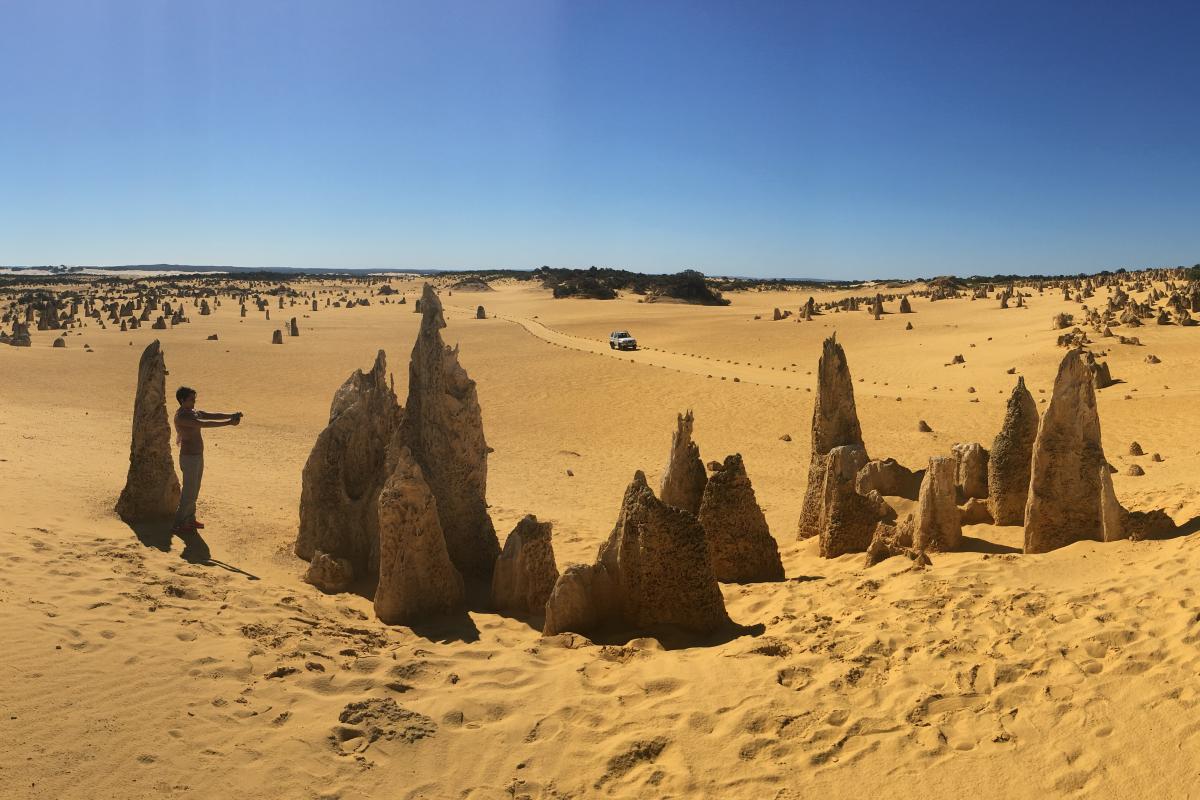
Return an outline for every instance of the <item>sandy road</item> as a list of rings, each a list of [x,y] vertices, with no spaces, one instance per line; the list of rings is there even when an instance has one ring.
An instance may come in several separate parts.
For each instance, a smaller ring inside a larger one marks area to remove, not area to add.
[[[635,351],[617,351],[610,348],[606,340],[577,336],[556,330],[535,319],[496,313],[493,317],[519,326],[535,337],[552,345],[605,356],[635,364],[662,368],[709,378],[783,389],[797,389],[812,388],[813,377],[800,368],[778,368],[644,347]],[[475,310],[444,304],[444,309],[457,315],[474,317]]]

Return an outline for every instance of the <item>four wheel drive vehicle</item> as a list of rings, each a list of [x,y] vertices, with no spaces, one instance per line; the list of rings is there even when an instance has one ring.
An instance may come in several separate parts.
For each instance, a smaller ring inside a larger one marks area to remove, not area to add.
[[[637,350],[638,346],[635,338],[631,336],[629,332],[625,331],[615,331],[610,334],[609,343],[611,349],[624,350]]]

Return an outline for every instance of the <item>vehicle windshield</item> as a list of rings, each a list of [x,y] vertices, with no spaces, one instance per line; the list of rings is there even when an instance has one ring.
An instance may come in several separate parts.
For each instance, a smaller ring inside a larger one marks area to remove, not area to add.
[[[627,331],[617,331],[612,334],[613,337],[618,338],[632,338]]]

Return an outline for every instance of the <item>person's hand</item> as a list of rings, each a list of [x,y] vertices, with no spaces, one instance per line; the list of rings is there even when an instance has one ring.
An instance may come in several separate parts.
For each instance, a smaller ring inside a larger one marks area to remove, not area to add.
[[[231,419],[231,424],[235,426],[239,425],[243,416],[242,412],[236,412]]]

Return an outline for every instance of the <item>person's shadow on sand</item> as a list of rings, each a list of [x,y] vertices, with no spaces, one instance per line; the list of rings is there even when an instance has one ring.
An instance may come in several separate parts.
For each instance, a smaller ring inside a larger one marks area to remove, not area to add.
[[[185,544],[179,556],[189,563],[204,566],[212,566],[243,575],[249,580],[259,580],[259,577],[230,564],[213,558],[208,544],[197,530],[178,536]],[[129,524],[139,541],[145,546],[153,548],[165,553],[171,551],[174,537],[171,531],[171,522],[167,520],[131,523]]]

